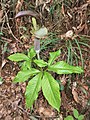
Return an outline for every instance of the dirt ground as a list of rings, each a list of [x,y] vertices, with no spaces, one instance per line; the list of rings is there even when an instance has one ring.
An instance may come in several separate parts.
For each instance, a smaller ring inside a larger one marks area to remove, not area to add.
[[[61,0],[63,1],[57,0],[0,0],[0,77],[0,91],[0,120],[62,120],[68,115],[72,115],[72,111],[75,107],[79,112],[79,113],[84,115],[84,120],[90,120],[90,0]],[[45,44],[42,42],[43,47],[41,53],[41,57],[47,60],[50,51],[54,51],[60,49],[61,49],[61,56],[57,60],[64,60],[70,62],[74,65],[76,65],[76,59],[73,57],[68,58],[68,49],[71,42],[72,46],[72,50],[70,54],[76,53],[78,57],[78,65],[82,66],[83,63],[84,73],[80,75],[54,75],[56,79],[61,80],[62,87],[63,85],[65,90],[61,90],[61,103],[60,114],[54,109],[50,106],[43,96],[41,91],[38,98],[33,105],[32,109],[26,109],[25,103],[25,99],[24,94],[27,83],[16,83],[16,84],[12,82],[15,76],[20,69],[19,64],[9,61],[7,58],[10,54],[18,52],[24,52],[26,53],[29,48],[33,45],[33,41],[32,36],[30,32],[32,23],[31,22],[31,17],[33,16],[36,18],[39,26],[45,26],[48,30],[50,34],[45,39]],[[24,16],[20,15],[16,20],[15,15],[22,10],[33,10],[33,15]],[[80,49],[75,42],[75,40],[78,40],[80,44]],[[48,45],[46,43],[49,41]],[[76,50],[76,52],[72,51]]]

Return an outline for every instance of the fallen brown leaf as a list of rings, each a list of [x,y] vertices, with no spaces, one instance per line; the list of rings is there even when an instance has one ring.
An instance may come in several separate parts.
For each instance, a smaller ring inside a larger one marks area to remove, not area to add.
[[[2,22],[3,12],[3,10],[0,10],[0,22]]]
[[[76,86],[73,85],[72,90],[72,94],[74,99],[78,104],[79,102],[79,97],[77,91]]]

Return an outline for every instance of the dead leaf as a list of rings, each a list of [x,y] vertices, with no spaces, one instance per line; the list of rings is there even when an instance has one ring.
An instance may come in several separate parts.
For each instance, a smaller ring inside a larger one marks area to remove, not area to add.
[[[64,5],[62,4],[61,12],[65,17],[65,12]]]
[[[0,10],[0,22],[2,22],[3,12],[3,10]]]
[[[86,85],[84,85],[83,88],[88,91],[89,89],[90,88]]]
[[[66,95],[65,91],[63,91],[61,92],[62,100],[62,105],[67,109],[71,108],[70,107],[68,103],[68,99]]]
[[[76,87],[76,81],[75,84],[73,82],[72,92],[74,100],[78,103],[79,103],[79,98]]]
[[[36,0],[36,7],[38,7],[40,5],[44,4],[44,1],[42,0]]]
[[[49,116],[50,117],[55,116],[55,114],[52,109],[41,107],[37,110],[39,110],[40,115]]]
[[[13,120],[23,120],[23,117],[19,116],[18,116]],[[9,119],[8,118],[8,120],[9,120]]]
[[[1,68],[3,68],[7,62],[7,60],[5,58],[3,61],[2,59],[2,64]]]
[[[71,20],[73,18],[71,14],[67,11],[67,13]]]
[[[12,117],[9,115],[5,117],[5,120],[12,120]]]
[[[68,30],[70,31],[66,32],[65,37],[68,38],[72,38],[73,34],[73,30]]]
[[[23,0],[18,0],[15,10],[16,10],[16,12],[17,14],[19,10],[20,12],[23,2]]]
[[[69,31],[62,35],[61,34],[61,39],[67,38],[65,39],[70,38],[72,39],[74,32],[73,34],[73,30],[69,30]]]
[[[90,4],[90,0],[88,0],[87,3]]]

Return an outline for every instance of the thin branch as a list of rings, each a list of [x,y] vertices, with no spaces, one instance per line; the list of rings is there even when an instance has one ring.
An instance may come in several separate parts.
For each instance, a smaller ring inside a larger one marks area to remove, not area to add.
[[[8,28],[9,28],[11,34],[15,40],[21,43],[21,41],[19,41],[13,33],[10,27],[9,22],[8,16],[6,12],[5,13],[6,19]]]

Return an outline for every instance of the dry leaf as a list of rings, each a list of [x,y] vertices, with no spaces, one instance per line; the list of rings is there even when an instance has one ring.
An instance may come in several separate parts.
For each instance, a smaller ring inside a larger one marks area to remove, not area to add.
[[[79,99],[78,94],[76,90],[76,86],[73,85],[72,90],[73,97],[76,102],[79,103]]]
[[[38,7],[40,5],[44,4],[44,1],[42,0],[36,0],[36,7]]]
[[[73,18],[71,14],[68,12],[67,13],[71,20]]]
[[[63,3],[62,6],[61,12],[65,17],[65,11]]]
[[[68,38],[72,38],[73,34],[73,30],[68,30],[70,31],[66,32],[65,37]]]
[[[8,114],[5,118],[5,120],[12,120],[12,117],[9,115]]]
[[[0,22],[2,22],[3,12],[3,10],[0,10]]]
[[[16,12],[17,14],[19,10],[20,12],[23,2],[23,0],[18,0],[15,10],[16,10]]]
[[[65,39],[69,38],[72,38],[74,33],[73,34],[73,30],[69,30],[69,31],[62,35],[61,34],[61,39],[67,38]]]
[[[2,64],[1,68],[3,68],[7,62],[7,60],[5,58],[3,61],[2,59]]]
[[[88,91],[89,89],[90,88],[86,85],[84,85],[83,88]]]
[[[39,109],[39,113],[42,115],[52,117],[50,116],[55,116],[55,114],[52,109],[41,107]]]
[[[90,0],[89,0],[86,2],[90,4]]]

